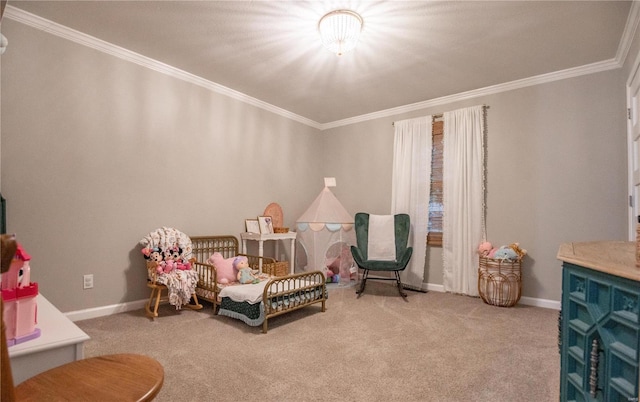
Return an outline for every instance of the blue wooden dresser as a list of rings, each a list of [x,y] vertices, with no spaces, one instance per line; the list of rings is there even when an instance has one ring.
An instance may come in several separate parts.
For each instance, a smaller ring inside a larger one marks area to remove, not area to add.
[[[557,258],[563,261],[562,290],[562,301],[559,336],[561,360],[560,401],[596,401],[619,402],[638,401],[639,392],[640,306],[640,269],[635,266],[635,242],[586,242],[582,243],[569,243],[561,245]]]

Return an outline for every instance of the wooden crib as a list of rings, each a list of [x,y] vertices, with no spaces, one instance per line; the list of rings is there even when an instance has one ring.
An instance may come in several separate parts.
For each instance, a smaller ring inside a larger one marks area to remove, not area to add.
[[[214,313],[239,319],[252,326],[262,325],[262,333],[268,333],[268,319],[314,304],[321,304],[321,311],[324,312],[327,295],[325,279],[324,275],[319,271],[308,272],[281,276],[275,276],[277,262],[271,258],[239,254],[238,239],[232,235],[223,235],[219,236],[197,236],[191,237],[194,257],[196,261],[192,264],[199,276],[196,292],[199,298],[213,303]],[[214,252],[220,252],[224,258],[230,258],[237,255],[246,255],[252,268],[257,270],[262,259],[262,273],[269,277],[258,285],[250,284],[244,285],[238,284],[222,285],[217,282],[217,275],[215,266],[205,263]],[[238,296],[242,292],[242,297]]]

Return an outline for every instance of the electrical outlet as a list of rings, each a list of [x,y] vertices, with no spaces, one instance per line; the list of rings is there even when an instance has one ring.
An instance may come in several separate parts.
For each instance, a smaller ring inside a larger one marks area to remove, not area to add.
[[[83,289],[89,289],[93,288],[93,274],[83,275]]]

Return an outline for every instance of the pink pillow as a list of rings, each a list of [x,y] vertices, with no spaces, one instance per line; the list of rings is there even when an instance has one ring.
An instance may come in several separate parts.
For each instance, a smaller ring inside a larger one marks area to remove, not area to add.
[[[220,252],[214,252],[209,258],[207,262],[215,266],[217,274],[217,282],[221,284],[226,284],[237,280],[237,271],[234,269],[233,264],[235,257],[225,259]]]

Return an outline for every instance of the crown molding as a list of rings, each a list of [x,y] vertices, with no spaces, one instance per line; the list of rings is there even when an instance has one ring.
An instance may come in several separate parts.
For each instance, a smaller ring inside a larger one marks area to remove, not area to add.
[[[638,26],[640,22],[640,2],[636,1],[632,1],[631,7],[629,13],[625,26],[622,37],[619,44],[615,59],[619,62],[621,67],[623,65],[628,55],[630,49]]]
[[[5,17],[43,31],[139,65],[232,98],[317,129],[321,131],[362,122],[469,99],[580,76],[620,68],[624,64],[640,21],[640,2],[633,1],[631,8],[615,58],[578,67],[558,71],[442,97],[352,117],[327,123],[320,123],[208,80],[161,62],[64,26],[9,5],[5,9]]]
[[[321,124],[321,130],[333,128],[385,117],[396,115],[426,108],[448,104],[459,101],[480,97],[551,82],[580,76],[613,69],[620,68],[621,64],[614,59],[609,60],[578,67],[540,75],[477,89],[456,94],[432,99],[398,107],[345,119],[324,124]]]
[[[607,60],[573,68],[558,71],[478,89],[398,107],[327,123],[320,125],[322,131],[332,128],[353,124],[361,122],[395,115],[469,99],[513,90],[594,73],[620,68],[624,65],[633,41],[638,26],[640,22],[640,1],[633,1],[629,13],[621,39],[614,59]]]
[[[200,77],[177,68],[110,43],[27,12],[9,5],[6,8],[4,17],[8,18],[34,28],[116,57],[193,84],[232,98],[317,129],[320,129],[320,124],[312,120],[247,95],[240,92]]]

